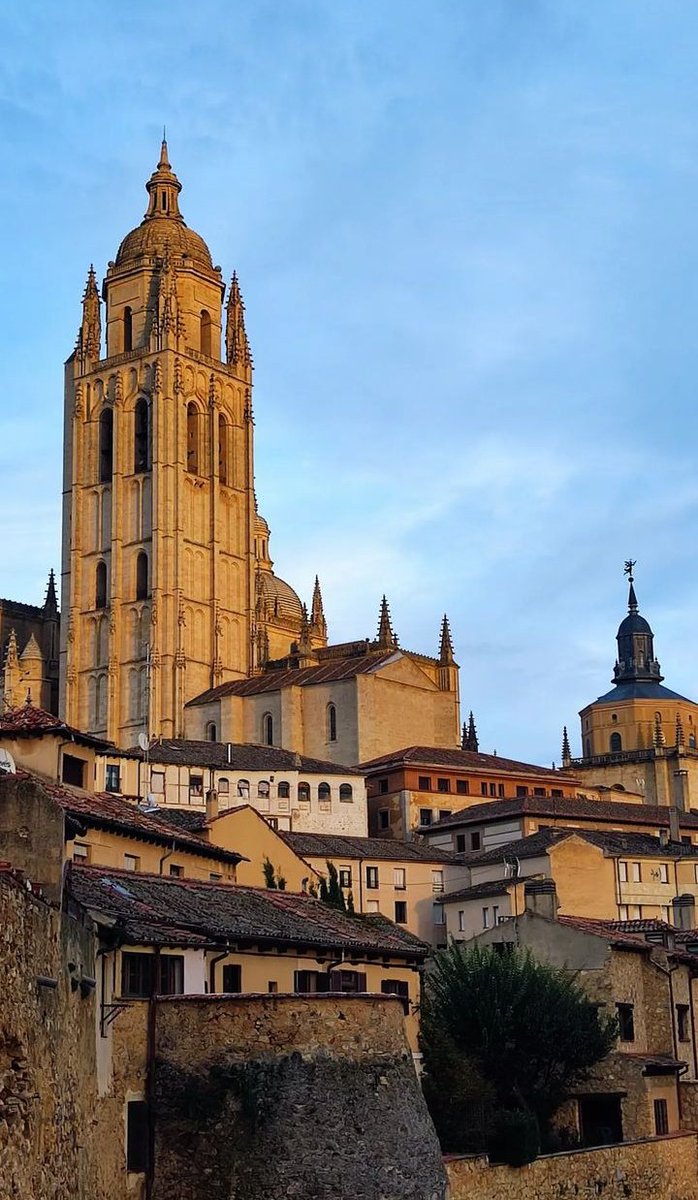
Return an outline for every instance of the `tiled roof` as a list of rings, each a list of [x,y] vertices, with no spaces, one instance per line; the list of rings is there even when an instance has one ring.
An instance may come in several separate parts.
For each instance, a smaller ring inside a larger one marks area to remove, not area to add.
[[[149,753],[150,762],[176,765],[208,767],[238,771],[300,771],[306,774],[313,774],[341,776],[363,774],[355,767],[343,766],[328,761],[311,758],[286,749],[258,744],[231,744],[202,740],[180,739],[157,739],[150,744]],[[126,757],[143,758],[143,751],[134,747],[122,753]]]
[[[399,861],[452,862],[457,861],[453,854],[415,842],[403,842],[395,839],[296,832],[280,832],[280,835],[295,852],[303,857],[367,859]]]
[[[558,923],[577,929],[581,932],[602,938],[614,946],[629,949],[633,949],[643,953],[649,953],[653,948],[641,935],[624,932],[614,928],[613,923],[584,917],[558,915],[556,919]]]
[[[348,915],[308,895],[120,871],[71,864],[68,886],[72,897],[89,910],[116,920],[124,940],[139,943],[168,945],[244,943],[315,947],[352,954],[394,955],[422,962],[429,948],[417,938],[380,915]]]
[[[330,660],[319,665],[295,669],[280,669],[265,672],[252,678],[230,681],[202,693],[188,702],[187,707],[201,705],[232,695],[244,696],[277,691],[290,686],[301,687],[345,680],[377,670],[396,656],[400,656],[403,652],[399,650],[379,650],[363,655],[334,661]]]
[[[492,800],[461,809],[425,828],[426,836],[432,830],[510,818],[516,816],[544,816],[614,822],[629,822],[656,827],[669,826],[670,808],[624,802],[620,800],[596,800],[577,797],[546,797],[528,796],[506,799]],[[698,812],[683,812],[679,814],[679,824],[687,829],[698,829]]]
[[[443,895],[440,899],[444,903],[475,900],[492,896],[505,895],[508,889],[514,885],[524,883],[535,876],[520,876],[516,879],[509,877],[484,882]]]
[[[70,740],[99,749],[106,749],[111,744],[68,725],[56,716],[30,703],[26,703],[21,706],[5,710],[0,716],[0,737],[7,735],[15,738],[30,737],[39,737],[45,734],[54,734]]]
[[[551,846],[567,838],[575,836],[598,847],[609,857],[631,856],[664,859],[698,858],[698,846],[691,846],[680,843],[662,843],[659,838],[632,832],[624,833],[560,827],[548,827],[521,839],[503,844],[491,850],[467,853],[459,857],[471,867],[504,861],[508,859],[536,857],[546,853]]]
[[[66,813],[88,826],[106,829],[169,846],[175,844],[177,848],[196,853],[204,857],[235,863],[245,859],[242,855],[219,848],[192,834],[178,834],[171,825],[156,814],[147,813],[135,803],[110,793],[92,793],[68,784],[55,782],[33,773],[18,769],[17,776],[32,780],[46,791]]]
[[[463,771],[473,770],[491,773],[497,772],[538,777],[572,786],[578,786],[578,779],[572,775],[552,769],[513,760],[495,755],[453,748],[422,746],[412,746],[379,757],[360,764],[363,770],[367,772],[406,765],[412,765],[451,768]]]

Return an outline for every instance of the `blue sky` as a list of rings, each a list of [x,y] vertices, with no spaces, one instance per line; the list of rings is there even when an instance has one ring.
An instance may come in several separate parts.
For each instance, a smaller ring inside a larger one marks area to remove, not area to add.
[[[140,220],[164,122],[186,221],[205,237],[226,275],[238,269],[255,361],[257,492],[271,527],[275,569],[307,597],[319,571],[333,639],[373,634],[384,590],[403,646],[434,653],[442,611],[451,616],[464,709],[474,708],[483,749],[543,762],[559,758],[560,728],[566,722],[578,748],[578,708],[607,689],[625,600],[622,560],[636,557],[640,606],[652,622],[669,687],[698,698],[696,612],[698,297],[698,9],[682,0],[325,0],[153,0],[149,3],[25,0],[0,14],[0,219],[0,344],[5,380],[0,401],[1,595],[39,602],[49,566],[59,566],[63,362],[73,347],[88,264],[102,273],[123,235]]]

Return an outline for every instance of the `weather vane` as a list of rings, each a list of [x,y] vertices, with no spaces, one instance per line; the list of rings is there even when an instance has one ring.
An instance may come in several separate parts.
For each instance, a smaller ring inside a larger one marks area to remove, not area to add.
[[[637,560],[627,559],[624,564],[624,572],[628,577],[630,583],[634,582],[633,570],[636,564]]]

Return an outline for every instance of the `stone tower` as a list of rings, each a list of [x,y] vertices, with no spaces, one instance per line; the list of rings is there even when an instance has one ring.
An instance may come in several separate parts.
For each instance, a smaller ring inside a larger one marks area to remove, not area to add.
[[[179,211],[180,183],[169,164],[167,144],[163,140],[159,164],[146,185],[149,201],[144,220],[124,238],[103,282],[101,299],[93,269],[89,271],[77,344],[65,367],[63,538],[60,709],[67,722],[130,747],[142,732],[166,738],[183,734],[183,703],[205,689],[250,674],[254,667],[255,580],[252,389],[252,363],[238,281],[234,276],[224,310],[224,282],[203,239],[186,225]]]

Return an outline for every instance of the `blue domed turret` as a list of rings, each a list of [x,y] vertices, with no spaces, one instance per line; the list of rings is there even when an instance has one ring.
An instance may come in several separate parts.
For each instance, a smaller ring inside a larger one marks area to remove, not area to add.
[[[654,656],[653,633],[648,621],[639,614],[632,573],[629,572],[629,585],[628,614],[620,624],[617,635],[618,655],[614,670],[613,684],[650,682],[660,683],[663,677],[660,671],[660,665]]]

